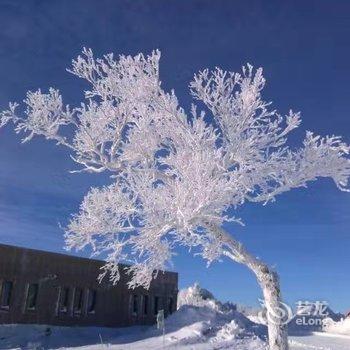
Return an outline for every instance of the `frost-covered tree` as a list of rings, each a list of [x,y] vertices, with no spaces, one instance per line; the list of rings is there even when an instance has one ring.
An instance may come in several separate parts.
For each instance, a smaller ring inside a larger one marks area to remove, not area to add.
[[[338,136],[319,137],[308,131],[301,148],[294,150],[286,145],[288,134],[300,124],[299,113],[290,112],[285,116],[280,115],[260,96],[265,84],[261,68],[255,70],[249,64],[239,73],[227,72],[220,69],[202,71],[195,75],[190,87],[193,97],[204,103],[212,118],[206,118],[194,105],[189,116],[179,105],[174,93],[163,92],[159,77],[159,51],[154,51],[151,55],[121,56],[116,59],[110,54],[96,60],[91,50],[84,49],[83,55],[74,60],[69,72],[88,81],[91,90],[85,92],[86,101],[76,108],[64,105],[59,91],[51,88],[48,92],[28,92],[24,101],[26,108],[18,112],[15,102],[1,114],[1,127],[12,121],[17,133],[24,132],[23,142],[40,135],[68,148],[72,158],[79,166],[76,172],[108,172],[111,176],[111,183],[101,188],[92,188],[83,199],[79,213],[72,217],[65,234],[67,247],[79,249],[90,246],[94,254],[107,254],[107,259],[103,275],[108,274],[114,284],[119,278],[118,262],[132,262],[128,270],[131,276],[130,287],[143,286],[147,288],[157,272],[163,269],[172,258],[174,246],[178,244],[199,249],[202,255],[209,263],[223,256],[247,266],[255,275],[262,289],[267,309],[272,313],[280,307],[281,295],[278,275],[262,261],[252,255],[229,233],[224,230],[223,223],[232,221],[242,223],[234,214],[236,208],[248,202],[266,203],[274,200],[276,196],[293,188],[302,187],[319,177],[331,177],[340,190],[346,190],[350,173],[349,148]],[[270,350],[284,350],[288,348],[286,326],[278,318],[268,324]]]

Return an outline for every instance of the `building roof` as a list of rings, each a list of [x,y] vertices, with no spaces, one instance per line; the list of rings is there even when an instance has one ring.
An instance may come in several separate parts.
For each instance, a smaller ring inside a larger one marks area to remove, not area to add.
[[[97,259],[85,257],[78,256],[69,254],[65,254],[56,252],[47,251],[36,249],[24,247],[5,244],[0,243],[0,248],[11,249],[20,251],[25,252],[29,252],[40,255],[47,255],[47,254],[58,257],[58,258],[61,257],[65,259],[70,259],[73,261],[79,261],[86,263],[90,263],[92,262],[98,264],[102,266],[106,263],[104,262],[106,261]],[[171,271],[165,270],[161,272],[163,272],[169,274],[174,274],[179,275],[177,274],[179,273]],[[119,263],[121,264],[117,264],[121,267],[127,267],[131,265]]]

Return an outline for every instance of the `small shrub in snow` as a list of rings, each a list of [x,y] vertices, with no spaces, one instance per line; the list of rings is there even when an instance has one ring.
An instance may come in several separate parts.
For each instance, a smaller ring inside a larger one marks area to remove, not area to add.
[[[235,320],[233,320],[229,323],[228,323],[221,328],[218,332],[215,338],[216,341],[226,341],[231,340],[236,338],[244,332],[244,331],[238,324]]]
[[[221,303],[217,301],[214,297],[212,293],[205,289],[200,287],[198,283],[195,283],[194,285],[184,289],[180,290],[178,294],[178,301],[177,305],[179,309],[183,305],[195,306],[200,307],[206,306],[215,310],[219,310],[221,306]]]

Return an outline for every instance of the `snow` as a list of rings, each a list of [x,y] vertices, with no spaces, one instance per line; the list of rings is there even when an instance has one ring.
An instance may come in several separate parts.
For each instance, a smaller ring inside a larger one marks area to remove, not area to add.
[[[346,338],[338,335],[336,336],[324,333],[320,333],[316,332],[308,335],[300,336],[294,336],[289,338],[289,342],[291,346],[291,350],[350,350],[350,337]]]
[[[159,350],[163,348],[163,341],[161,333],[153,327],[134,327],[114,329],[87,327],[50,327],[51,335],[45,335],[47,326],[29,325],[0,325],[0,349],[49,349],[102,350],[106,349],[115,350]],[[208,320],[191,323],[193,319],[181,328],[168,330],[165,336],[165,348],[181,350],[216,350],[223,349],[246,350],[266,350],[264,341],[257,337],[241,337],[241,329],[234,320],[221,327],[214,337],[204,335],[208,330]],[[294,336],[290,337],[290,350],[350,350],[350,336],[324,333],[313,333],[313,334]],[[188,315],[187,311],[183,316]]]
[[[195,285],[185,288],[179,291],[178,296],[178,308],[179,308],[184,305],[200,306],[207,305],[208,305],[209,301],[214,307],[216,301],[212,293],[205,289],[201,287],[200,287],[198,283],[193,284]]]
[[[325,320],[325,325],[324,330],[329,333],[340,334],[348,335],[350,338],[350,318],[345,318],[347,319],[343,319],[338,322],[335,322],[331,319],[329,319]]]
[[[265,335],[265,327],[253,323],[236,311],[222,312],[206,307],[182,306],[178,311],[166,319],[166,332],[164,342],[167,348],[186,349],[214,349],[236,348],[240,350],[264,350],[266,345],[263,339]],[[47,330],[48,326],[28,325],[2,325],[0,329],[0,349],[28,348],[33,349],[37,347],[50,348],[62,348],[101,349],[105,343],[112,349],[161,349],[163,345],[162,333],[154,326],[150,327],[144,326],[114,329],[74,327],[50,327],[49,336]]]
[[[250,315],[246,317],[253,322],[258,324],[262,324],[266,325],[266,319],[264,319],[256,315]]]
[[[178,300],[177,304],[179,308],[184,305],[189,305],[201,307],[202,306],[206,306],[213,309],[218,310],[222,309],[223,307],[222,303],[215,299],[212,293],[205,289],[200,287],[198,283],[193,284],[195,285],[183,289],[179,291],[178,296]],[[232,308],[235,309],[234,304]]]
[[[163,343],[166,349],[191,350],[215,350],[223,349],[246,350],[266,350],[266,326],[253,322],[254,315],[249,316],[252,320],[237,310],[235,305],[231,303],[221,303],[208,291],[196,284],[188,288],[181,290],[179,294],[179,310],[165,320],[165,336],[163,340],[162,331],[153,326],[138,326],[123,328],[72,327],[57,327],[42,325],[0,325],[0,349],[49,349],[102,350],[107,348],[111,350],[151,350],[163,349]],[[332,333],[313,333],[292,335],[289,340],[292,350],[350,350],[350,319],[337,322],[330,319],[327,331]],[[245,307],[238,307],[238,309],[256,312]]]
[[[266,326],[254,323],[241,313],[237,311],[234,304],[220,302],[208,291],[196,284],[179,292],[179,310],[168,317],[165,322],[165,332],[164,343],[167,348],[186,349],[218,349],[233,348],[241,350],[263,350],[266,346]],[[54,327],[34,325],[5,325],[0,327],[0,348],[34,348],[39,346],[46,348],[69,348],[80,347],[84,349],[100,349],[102,344],[110,344],[110,349],[157,349],[163,346],[162,332],[154,326],[143,326],[114,329],[102,328],[64,327]]]

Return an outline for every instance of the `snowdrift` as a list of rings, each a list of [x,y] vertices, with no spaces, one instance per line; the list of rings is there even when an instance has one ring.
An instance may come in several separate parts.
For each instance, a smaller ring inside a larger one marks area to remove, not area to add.
[[[253,339],[266,340],[267,329],[265,325],[254,323],[236,309],[236,305],[231,303],[222,303],[214,298],[213,294],[196,284],[194,286],[181,290],[178,296],[178,311],[169,317],[166,322],[167,332],[174,333],[181,332],[186,329],[187,332],[198,335],[193,340],[197,343],[201,341],[206,342],[225,342],[237,339]],[[187,342],[190,340],[185,338],[183,341]],[[263,343],[257,341],[261,345]]]
[[[347,319],[343,319],[337,322],[335,322],[331,319],[326,319],[325,322],[324,331],[329,333],[346,335],[350,336],[350,318],[345,318]]]
[[[264,339],[267,333],[267,328],[263,325],[254,323],[242,314],[234,310],[216,310],[206,306],[199,307],[195,306],[185,305],[167,319],[166,325],[168,332],[173,332],[179,329],[193,326],[200,329],[200,334],[203,336],[213,338],[213,340],[219,339],[223,340],[227,339],[251,337],[255,336]]]

